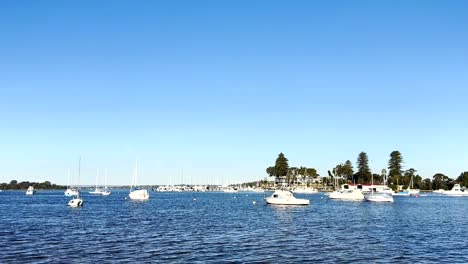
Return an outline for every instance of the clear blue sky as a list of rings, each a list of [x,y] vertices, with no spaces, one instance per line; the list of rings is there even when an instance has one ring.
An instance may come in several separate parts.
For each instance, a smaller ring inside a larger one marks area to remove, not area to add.
[[[386,167],[390,151],[402,151],[406,169],[413,167],[424,177],[431,177],[440,171],[454,178],[468,168],[468,15],[468,1],[424,1],[1,1],[0,6],[0,183],[12,180],[49,181],[66,184],[68,167],[75,173],[79,154],[83,157],[81,184],[93,184],[97,168],[109,168],[109,184],[130,184],[135,157],[140,156],[140,183],[153,184],[179,183],[183,172],[184,181],[222,183],[261,179],[266,176],[265,168],[273,164],[279,152],[284,152],[291,165],[315,167],[321,175],[340,162],[350,159],[354,165],[360,150],[368,153],[372,170],[377,172]]]

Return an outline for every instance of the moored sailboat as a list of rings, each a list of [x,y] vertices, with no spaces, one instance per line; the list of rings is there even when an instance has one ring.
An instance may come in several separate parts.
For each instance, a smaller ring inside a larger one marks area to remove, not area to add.
[[[84,202],[80,197],[80,193],[78,189],[78,187],[76,193],[73,197],[75,197],[74,198],[68,202],[68,206],[73,207],[82,207],[84,203]],[[79,181],[80,175],[81,157],[79,158],[78,175],[78,183]]]
[[[35,191],[33,186],[29,186],[26,192],[26,195],[33,195],[37,192]]]
[[[129,198],[133,200],[148,200],[149,198],[149,192],[145,189],[141,189],[137,187],[138,169],[138,161],[137,159],[135,169],[135,173],[132,185],[131,186],[129,194]]]
[[[105,175],[105,186],[101,193],[103,196],[107,196],[111,194],[111,193],[107,186],[107,180],[108,172],[106,168]]]

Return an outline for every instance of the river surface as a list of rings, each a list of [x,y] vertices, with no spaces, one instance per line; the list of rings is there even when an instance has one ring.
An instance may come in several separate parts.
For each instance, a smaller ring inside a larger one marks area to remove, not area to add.
[[[150,201],[134,202],[127,199],[128,191],[114,191],[109,197],[95,196],[84,193],[85,206],[81,208],[67,208],[68,198],[60,191],[40,191],[34,196],[26,196],[24,191],[2,191],[0,195],[0,263],[133,263],[139,261],[146,263],[382,263],[468,263],[468,197],[444,197],[440,196],[412,197],[395,197],[394,204],[381,204],[365,202],[348,202],[328,200],[323,194],[295,195],[311,199],[311,205],[302,207],[286,207],[266,205],[262,198],[267,194],[249,193],[151,193]]]

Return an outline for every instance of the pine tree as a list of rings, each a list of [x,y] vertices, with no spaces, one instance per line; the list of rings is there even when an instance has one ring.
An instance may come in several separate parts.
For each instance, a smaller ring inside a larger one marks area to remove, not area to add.
[[[285,154],[281,153],[278,156],[277,160],[276,158],[275,169],[275,176],[286,176],[288,173],[289,169],[288,160],[284,155]]]
[[[370,169],[368,163],[368,157],[366,153],[365,152],[361,152],[358,156],[357,162],[358,172],[358,182],[362,183],[367,182],[369,182],[371,178],[371,174]]]
[[[391,177],[401,177],[402,175],[402,167],[403,159],[401,153],[398,151],[392,151],[390,155],[390,159],[388,163],[389,175]]]

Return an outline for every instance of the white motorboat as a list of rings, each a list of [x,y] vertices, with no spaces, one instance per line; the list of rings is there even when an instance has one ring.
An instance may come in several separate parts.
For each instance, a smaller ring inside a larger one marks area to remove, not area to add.
[[[26,192],[26,195],[33,195],[37,192],[35,191],[33,186],[29,186],[29,187]]]
[[[439,190],[434,190],[433,193],[442,194],[446,191],[443,189],[437,189]]]
[[[379,193],[373,192],[365,196],[365,200],[367,201],[374,202],[390,202],[390,203],[394,202],[393,196],[386,193]]]
[[[303,187],[301,188],[296,188],[291,191],[294,193],[305,194],[309,194],[318,193],[318,190],[312,187]]]
[[[277,190],[269,197],[265,198],[265,200],[267,204],[283,205],[309,205],[310,201],[307,199],[303,199],[295,198],[291,192],[287,190]]]
[[[468,196],[468,192],[466,190],[462,190],[460,184],[455,184],[451,190],[442,192],[441,194],[443,195],[450,196]]]
[[[386,193],[390,195],[394,194],[393,193],[392,189],[385,185],[378,185],[371,183],[373,184],[344,184],[341,186],[341,190],[349,189],[352,190],[359,190],[363,192],[364,193],[376,192],[381,193]]]
[[[328,197],[331,199],[345,200],[356,201],[361,201],[365,199],[363,194],[362,191],[358,190],[349,189],[345,189],[343,190],[335,191],[329,194]]]
[[[145,189],[140,189],[137,187],[138,169],[138,160],[136,161],[135,172],[134,181],[130,189],[129,196],[130,199],[135,200],[148,200],[149,198],[149,192]]]

